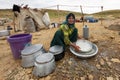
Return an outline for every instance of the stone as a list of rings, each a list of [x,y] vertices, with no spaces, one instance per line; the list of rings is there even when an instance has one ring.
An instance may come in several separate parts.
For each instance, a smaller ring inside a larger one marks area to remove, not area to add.
[[[119,78],[116,78],[116,80],[119,80]]]
[[[29,76],[27,75],[26,74],[24,80],[29,80]]]
[[[6,75],[8,75],[12,73],[11,69],[10,71],[9,69]]]
[[[24,71],[28,74],[30,74],[32,72],[31,69],[26,69],[26,71]]]
[[[104,77],[100,77],[99,80],[106,80]]]
[[[107,62],[108,66],[111,67],[111,62]]]
[[[89,80],[93,80],[94,79],[93,75],[88,75]]]
[[[110,36],[110,39],[115,39],[115,37],[114,36]]]
[[[80,77],[80,80],[85,80],[85,77]]]
[[[100,65],[98,64],[96,65],[97,69],[101,69]]]
[[[108,61],[108,57],[105,57],[105,60]]]
[[[112,58],[111,61],[113,62],[120,63],[120,60],[116,58]]]
[[[69,61],[68,64],[71,65],[72,63],[72,61]]]
[[[98,40],[97,39],[93,39],[92,41],[91,39],[91,42],[96,43],[98,43]]]
[[[106,64],[105,63],[103,59],[100,59],[100,64],[102,65]]]
[[[107,80],[114,80],[113,77],[107,77]]]

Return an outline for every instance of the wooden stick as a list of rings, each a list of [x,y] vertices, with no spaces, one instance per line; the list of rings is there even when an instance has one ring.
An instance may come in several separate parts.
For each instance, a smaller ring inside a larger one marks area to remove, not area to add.
[[[15,13],[14,11],[13,20],[14,28],[14,32],[16,32],[15,23]]]
[[[60,23],[59,11],[59,5],[57,5],[57,10],[59,21]]]
[[[103,12],[103,6],[101,6],[101,12]],[[101,26],[102,24],[102,14],[101,16]]]
[[[81,12],[82,13],[83,21],[82,20],[83,23],[83,27],[84,25],[84,15],[81,4],[80,6]]]

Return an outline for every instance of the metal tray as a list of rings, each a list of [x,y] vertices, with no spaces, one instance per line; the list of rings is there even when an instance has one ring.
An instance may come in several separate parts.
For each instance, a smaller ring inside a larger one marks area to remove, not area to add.
[[[98,49],[97,45],[93,44],[92,45],[92,50],[88,52],[84,53],[86,52],[76,52],[73,47],[71,47],[69,48],[72,53],[78,57],[83,58],[88,58],[96,55],[98,51]]]

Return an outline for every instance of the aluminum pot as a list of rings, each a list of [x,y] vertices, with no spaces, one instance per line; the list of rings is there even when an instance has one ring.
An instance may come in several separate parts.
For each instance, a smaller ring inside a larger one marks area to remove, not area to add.
[[[35,63],[35,66],[33,70],[32,74],[38,77],[41,77],[46,76],[54,71],[56,66],[55,63],[54,55],[51,53],[44,53],[46,54],[39,55],[36,59],[34,65]]]
[[[62,57],[63,59],[65,54],[63,48],[64,47],[57,45],[50,47],[49,52],[52,53],[55,57],[55,61],[58,61],[62,59]]]
[[[1,30],[0,33],[0,37],[3,36],[9,36],[10,32],[7,30]]]
[[[36,45],[32,45],[28,47],[27,47],[21,51],[22,61],[22,65],[21,63],[22,67],[29,67],[34,66],[35,58],[40,55],[44,53],[45,53],[45,51],[42,44],[34,44]]]

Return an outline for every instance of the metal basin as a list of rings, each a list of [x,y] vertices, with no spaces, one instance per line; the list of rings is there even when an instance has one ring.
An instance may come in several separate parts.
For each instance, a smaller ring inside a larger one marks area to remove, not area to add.
[[[96,55],[98,51],[98,49],[97,45],[93,44],[92,45],[92,50],[88,52],[76,52],[73,47],[70,47],[70,51],[75,55],[80,58],[89,58]]]

